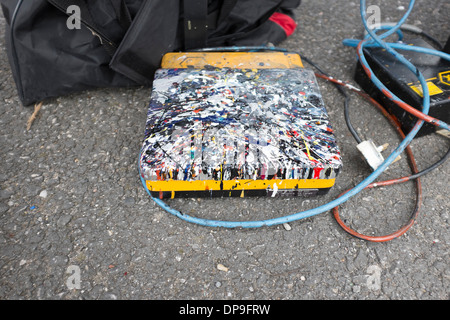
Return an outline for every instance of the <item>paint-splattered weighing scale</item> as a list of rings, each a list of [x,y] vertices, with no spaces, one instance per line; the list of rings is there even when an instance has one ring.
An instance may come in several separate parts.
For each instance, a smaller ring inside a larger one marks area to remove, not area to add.
[[[342,160],[314,73],[304,68],[299,54],[279,52],[183,52],[166,54],[163,58],[161,67],[155,74],[146,123],[145,137],[139,159],[140,172],[145,186],[153,197],[161,198],[190,197],[307,196],[326,193],[333,185],[342,167]]]

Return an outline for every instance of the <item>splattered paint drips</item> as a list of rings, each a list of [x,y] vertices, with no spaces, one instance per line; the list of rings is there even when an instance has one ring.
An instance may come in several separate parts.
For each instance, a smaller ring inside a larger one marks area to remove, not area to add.
[[[234,182],[251,181],[265,181],[264,189],[272,195],[287,186],[270,181],[333,180],[341,170],[342,161],[314,74],[311,70],[299,68],[293,69],[219,69],[210,67],[203,69],[161,69],[156,71],[146,124],[145,137],[141,151],[140,166],[142,176],[147,182],[156,181],[148,185],[157,193],[156,182],[171,181],[198,182],[191,187],[208,191],[210,185],[201,181],[216,181],[220,190],[224,190],[224,182],[232,187]],[[291,189],[299,189],[299,185],[294,183]],[[239,185],[239,191],[246,187]]]

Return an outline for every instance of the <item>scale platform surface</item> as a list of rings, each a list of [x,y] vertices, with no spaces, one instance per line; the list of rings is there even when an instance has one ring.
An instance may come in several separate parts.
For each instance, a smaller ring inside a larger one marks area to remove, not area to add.
[[[192,197],[307,196],[328,193],[342,168],[342,159],[313,70],[303,68],[300,56],[294,53],[274,52],[181,52],[165,54],[160,69],[156,70],[148,110],[145,132],[139,159],[140,175],[151,196],[159,198]]]

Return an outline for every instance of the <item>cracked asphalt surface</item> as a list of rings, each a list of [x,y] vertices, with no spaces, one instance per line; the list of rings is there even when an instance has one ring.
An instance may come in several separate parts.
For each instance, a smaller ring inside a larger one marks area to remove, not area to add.
[[[416,224],[400,238],[384,243],[373,243],[354,238],[340,228],[330,212],[279,226],[250,229],[225,229],[204,227],[186,222],[165,212],[150,199],[140,183],[137,168],[137,158],[143,137],[150,88],[92,90],[50,100],[44,104],[30,130],[26,130],[27,121],[34,110],[19,102],[6,54],[4,39],[5,20],[1,15],[0,27],[0,300],[133,299],[266,300],[347,300],[394,299],[448,300],[450,291],[449,247],[449,162],[421,179],[423,184],[423,204]],[[331,84],[318,80],[343,155],[344,169],[335,186],[325,197],[303,198],[173,199],[168,204],[183,212],[202,217],[251,220],[288,215],[326,203],[370,174],[370,170],[360,158],[354,141],[346,127],[343,115],[343,99]],[[360,38],[362,34],[358,1],[304,1],[297,11],[298,30],[280,46],[310,58],[333,76],[352,83],[356,59],[354,49],[341,45],[344,38]],[[407,222],[415,200],[415,187],[413,181],[404,184],[362,192],[341,206],[342,217],[360,232],[375,235],[391,233]],[[355,94],[351,94],[351,119],[363,138],[372,138],[379,144],[390,143],[386,154],[400,142],[397,134],[379,112]],[[446,0],[426,1],[419,1],[407,22],[422,28],[444,43],[449,35],[450,4]],[[420,170],[442,158],[449,145],[449,139],[433,134],[413,140],[412,147]],[[383,21],[397,21],[405,11],[408,1],[379,1]],[[405,155],[379,178],[385,180],[410,174]],[[69,286],[73,281],[73,268],[79,272],[79,286]]]

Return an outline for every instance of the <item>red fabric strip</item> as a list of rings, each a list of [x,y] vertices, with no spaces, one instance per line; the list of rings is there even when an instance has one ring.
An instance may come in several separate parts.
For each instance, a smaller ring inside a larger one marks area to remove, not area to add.
[[[297,27],[297,23],[289,16],[275,11],[269,19],[271,21],[279,25],[285,32],[287,36],[288,36],[292,35],[296,28]]]

